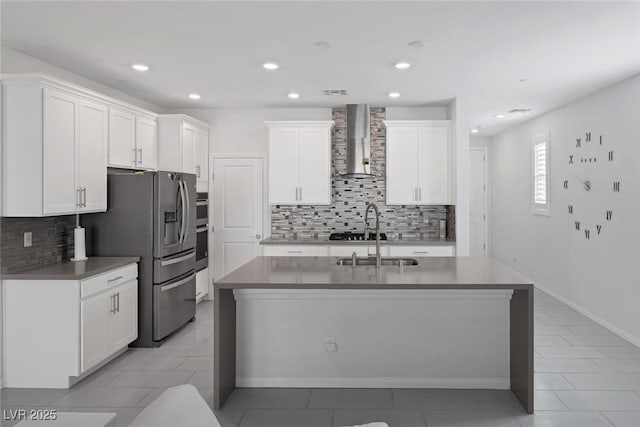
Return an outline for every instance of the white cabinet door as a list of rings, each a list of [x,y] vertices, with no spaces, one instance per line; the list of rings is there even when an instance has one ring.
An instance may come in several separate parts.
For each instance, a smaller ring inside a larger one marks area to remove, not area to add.
[[[196,154],[195,161],[195,171],[197,179],[197,183],[198,191],[207,191],[208,187],[208,158],[209,156],[208,131],[197,129],[195,137]]]
[[[196,273],[196,301],[198,302],[202,300],[209,292],[209,286],[208,284],[209,280],[208,267],[197,272]]]
[[[75,165],[77,130],[76,122],[78,115],[78,98],[50,89],[44,89],[43,112],[43,214],[50,215],[72,213],[76,212],[79,199],[79,192],[76,183]]]
[[[109,341],[109,326],[111,318],[114,314],[115,307],[115,303],[112,292],[103,292],[93,297],[87,298],[81,302],[81,372],[86,371],[108,356],[111,352],[111,345]]]
[[[414,127],[388,127],[387,132],[387,192],[386,201],[388,205],[416,204],[418,192],[417,186],[418,168],[417,150],[418,140],[418,130]]]
[[[195,174],[195,153],[196,133],[196,129],[186,124],[183,124],[182,135],[182,168],[181,172],[186,173]]]
[[[138,305],[137,298],[138,283],[135,280],[119,286],[108,293],[115,295],[115,314],[110,318],[109,327],[109,339],[110,349],[112,352],[126,346],[137,338]]]
[[[307,128],[301,127],[299,131],[299,203],[310,204],[329,205],[331,202],[331,186],[330,130],[327,128]]]
[[[284,127],[282,128],[273,128],[269,129],[269,157],[268,161],[269,173],[269,204],[294,204],[298,203],[299,195],[299,153],[298,128],[293,128]]]
[[[135,167],[136,158],[135,145],[135,117],[132,113],[114,108],[110,108],[109,113],[109,127],[108,160],[109,166],[125,168],[131,168]]]
[[[157,125],[157,121],[153,119],[141,117],[136,117],[136,164],[138,168],[150,170],[157,170],[158,154]]]
[[[421,204],[450,204],[450,199],[449,195],[450,191],[450,127],[447,125],[434,125],[419,128],[418,143],[418,203]]]
[[[107,161],[106,157],[108,128],[108,107],[104,105],[82,100],[79,104],[77,161],[78,177],[78,186],[81,190],[81,205],[78,210],[84,212],[107,211]]]

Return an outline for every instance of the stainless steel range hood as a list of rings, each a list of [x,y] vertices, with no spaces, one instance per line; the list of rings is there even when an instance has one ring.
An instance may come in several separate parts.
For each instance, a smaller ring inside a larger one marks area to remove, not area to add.
[[[346,115],[347,131],[346,135],[347,141],[347,157],[346,159],[347,173],[341,176],[348,177],[372,177],[370,165],[370,109],[368,104],[348,104],[346,107]]]

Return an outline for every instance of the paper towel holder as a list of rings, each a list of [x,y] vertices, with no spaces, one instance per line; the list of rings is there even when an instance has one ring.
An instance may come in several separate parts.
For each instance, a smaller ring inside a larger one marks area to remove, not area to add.
[[[71,261],[77,262],[78,261],[84,261],[88,259],[86,255],[85,236],[85,228],[80,227],[79,218],[79,214],[76,214],[76,226],[74,229],[74,257],[71,258]]]

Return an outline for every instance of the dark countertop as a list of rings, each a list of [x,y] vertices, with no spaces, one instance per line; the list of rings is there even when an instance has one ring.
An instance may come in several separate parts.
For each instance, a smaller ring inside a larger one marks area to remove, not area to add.
[[[506,266],[487,257],[431,257],[417,258],[419,266],[405,266],[401,269],[389,266],[380,268],[359,266],[355,268],[336,265],[338,257],[257,257],[216,282],[214,286],[220,289],[271,289],[452,289],[532,289],[532,283]]]
[[[317,245],[326,246],[330,245],[353,246],[368,246],[375,245],[375,240],[371,240],[367,241],[363,240],[329,240],[328,238],[308,239],[273,239],[270,237],[261,241],[260,244],[265,245]],[[392,239],[388,240],[380,240],[382,246],[406,245],[409,246],[455,246],[455,241],[439,240],[409,239]]]
[[[138,262],[140,257],[91,257],[84,261],[67,261],[30,268],[18,272],[2,275],[2,280],[79,280],[104,273],[114,269]]]

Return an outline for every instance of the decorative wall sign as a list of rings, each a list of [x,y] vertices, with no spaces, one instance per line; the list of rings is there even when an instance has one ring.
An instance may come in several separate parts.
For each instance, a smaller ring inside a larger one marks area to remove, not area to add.
[[[568,215],[572,217],[575,231],[580,232],[582,219],[584,238],[588,240],[592,237],[591,230],[595,228],[594,236],[598,236],[606,229],[598,219],[591,229],[586,226],[586,219],[582,215],[588,215],[595,211],[602,210],[602,215],[596,215],[603,221],[613,221],[613,210],[601,205],[605,191],[610,191],[617,194],[621,192],[621,185],[619,180],[610,179],[609,183],[603,182],[594,182],[591,173],[594,168],[598,168],[607,163],[614,161],[614,150],[608,149],[602,135],[600,135],[596,143],[592,142],[592,132],[585,132],[584,137],[575,138],[575,150],[568,158],[569,176],[562,180],[562,187],[569,195]],[[586,202],[578,203],[579,200],[586,200]],[[581,196],[582,191],[587,197]],[[605,153],[607,157],[605,162]]]

